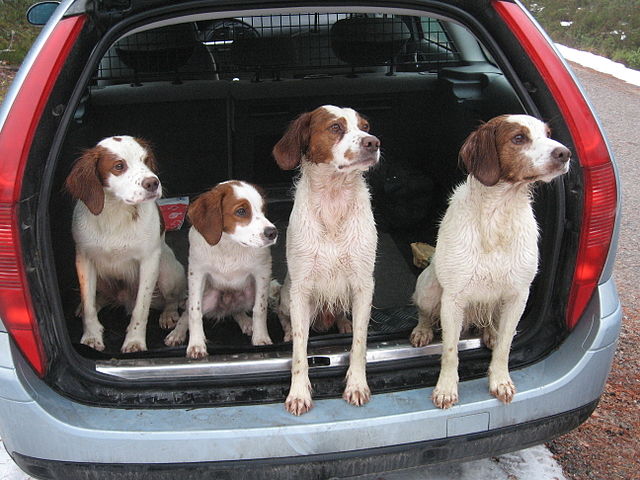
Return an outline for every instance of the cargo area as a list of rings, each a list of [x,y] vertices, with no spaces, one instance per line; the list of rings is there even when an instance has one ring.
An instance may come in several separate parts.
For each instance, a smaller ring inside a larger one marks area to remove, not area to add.
[[[273,248],[273,277],[282,283],[286,272],[285,239],[296,172],[280,171],[270,153],[288,124],[300,114],[326,104],[354,108],[369,119],[372,132],[381,140],[381,163],[367,174],[378,231],[374,299],[369,330],[370,349],[386,346],[391,368],[411,349],[407,339],[418,318],[410,299],[420,269],[414,266],[410,243],[419,242],[435,245],[438,223],[446,207],[448,195],[466,175],[458,165],[458,151],[467,135],[482,122],[502,113],[526,113],[510,81],[470,32],[456,23],[429,17],[370,13],[307,13],[292,15],[268,15],[186,20],[125,35],[106,51],[76,109],[59,157],[49,209],[52,242],[66,334],[77,355],[99,367],[154,366],[153,380],[162,380],[162,367],[187,364],[184,347],[166,347],[162,341],[168,332],[158,327],[158,311],[151,311],[147,332],[148,352],[124,355],[119,352],[129,319],[123,309],[104,309],[99,316],[105,328],[106,351],[100,353],[80,344],[82,324],[75,314],[79,298],[70,223],[73,202],[62,186],[73,162],[83,150],[112,135],[134,135],[153,144],[165,197],[195,197],[222,180],[239,179],[256,183],[268,191],[268,217],[279,229],[279,240]],[[250,359],[285,356],[280,373],[287,375],[286,358],[292,344],[282,342],[282,332],[275,313],[269,312],[269,330],[274,346],[254,347],[233,320],[205,323],[211,363],[246,354]],[[546,327],[538,312],[546,305],[548,293],[544,270],[553,255],[545,257],[545,245],[551,245],[559,211],[553,204],[558,193],[554,187],[543,187],[536,194],[536,213],[541,229],[541,273],[534,284],[520,334]],[[324,334],[311,334],[310,351],[349,346],[350,336],[332,330]],[[389,383],[372,381],[373,387],[394,388],[435,380],[438,350],[428,351],[433,369],[423,369],[418,377]],[[188,251],[187,221],[180,229],[167,232],[166,240],[186,268]],[[469,355],[482,361],[460,373],[477,376],[485,369],[488,352],[470,332]],[[320,396],[339,390],[335,386],[325,390],[314,385]],[[212,375],[201,361],[199,375]],[[399,347],[397,358],[388,345]],[[424,357],[411,360],[424,365]],[[331,381],[339,386],[340,376]]]

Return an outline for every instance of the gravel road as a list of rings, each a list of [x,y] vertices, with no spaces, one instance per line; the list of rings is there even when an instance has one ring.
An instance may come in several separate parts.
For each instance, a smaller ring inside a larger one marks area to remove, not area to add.
[[[640,411],[638,403],[640,396],[640,337],[638,330],[640,314],[640,167],[638,160],[640,156],[640,88],[595,71],[578,66],[572,65],[603,125],[616,158],[622,183],[622,225],[616,261],[615,276],[624,311],[623,327],[611,374],[600,404],[590,419],[577,429],[549,444],[550,449],[563,468],[566,477],[573,480],[626,480],[639,479],[638,458],[640,451]]]

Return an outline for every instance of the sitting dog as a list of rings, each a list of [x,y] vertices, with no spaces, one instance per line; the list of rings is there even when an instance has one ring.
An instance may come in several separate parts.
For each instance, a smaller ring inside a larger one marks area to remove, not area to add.
[[[188,208],[188,217],[192,224],[189,233],[189,291],[187,308],[180,318],[176,327],[165,339],[165,345],[174,346],[184,343],[188,330],[189,334],[187,357],[197,359],[207,356],[206,339],[203,328],[203,317],[219,319],[232,315],[246,335],[252,335],[252,345],[265,345],[272,344],[267,328],[267,311],[272,265],[270,248],[277,240],[277,230],[265,215],[266,202],[262,194],[254,185],[239,181],[228,181],[219,184],[209,191],[199,196]],[[246,314],[252,309],[252,319]]]
[[[432,328],[439,317],[442,330],[442,355],[440,376],[431,398],[438,408],[449,408],[458,401],[458,343],[461,331],[469,323],[483,328],[484,345],[493,350],[489,371],[490,392],[505,404],[511,402],[516,390],[508,372],[508,358],[512,340],[527,301],[530,285],[537,271],[538,259],[538,231],[532,207],[531,186],[537,181],[548,182],[569,170],[570,152],[565,146],[549,138],[550,130],[545,123],[526,115],[502,115],[484,124],[467,138],[460,151],[460,158],[469,174],[465,182],[455,189],[439,229],[436,248],[432,262],[419,276],[413,298],[419,310],[419,321],[409,339],[414,346],[427,345],[433,338]]]
[[[66,180],[66,189],[78,200],[73,211],[72,232],[76,247],[76,267],[80,285],[83,332],[81,343],[100,351],[104,350],[103,327],[98,319],[98,312],[107,304],[124,305],[131,317],[121,352],[146,351],[146,328],[149,311],[156,288],[165,306],[159,321],[163,328],[173,327],[179,316],[178,307],[186,287],[184,269],[165,242],[164,224],[158,207],[154,201],[162,196],[162,187],[155,173],[156,167],[153,153],[146,142],[127,136],[117,136],[104,139],[93,148],[86,151],[74,165]]]
[[[352,109],[324,106],[298,116],[274,148],[273,154],[280,168],[287,170],[300,166],[300,175],[297,181],[293,207],[287,232],[286,252],[288,272],[281,290],[279,315],[286,334],[289,320],[293,344],[291,389],[284,406],[291,413],[299,415],[308,411],[312,405],[308,373],[307,346],[310,325],[320,323],[320,330],[326,330],[331,322],[337,321],[340,331],[353,331],[353,343],[343,399],[354,405],[362,405],[370,399],[370,392],[366,379],[366,344],[374,284],[373,274],[377,241],[377,233],[372,212],[369,191],[362,174],[379,161],[380,141],[369,133],[369,123]],[[353,328],[345,315],[352,310]]]

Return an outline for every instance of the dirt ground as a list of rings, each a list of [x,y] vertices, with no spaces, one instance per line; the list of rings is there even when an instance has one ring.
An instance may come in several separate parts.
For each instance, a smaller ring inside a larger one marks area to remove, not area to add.
[[[638,459],[640,452],[640,439],[638,435],[640,428],[640,411],[638,403],[638,395],[640,380],[640,357],[638,346],[640,339],[635,327],[639,319],[637,307],[634,312],[626,311],[623,327],[611,374],[600,403],[593,415],[583,424],[573,431],[549,443],[548,446],[562,467],[566,477],[572,480],[625,480],[640,479],[640,471]]]

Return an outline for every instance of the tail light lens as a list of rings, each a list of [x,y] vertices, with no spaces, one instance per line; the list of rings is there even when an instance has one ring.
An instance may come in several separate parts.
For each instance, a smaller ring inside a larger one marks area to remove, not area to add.
[[[19,203],[24,169],[37,125],[59,73],[84,23],[84,16],[67,18],[57,24],[39,53],[22,84],[0,132],[0,227],[0,317],[17,346],[38,374],[42,377],[46,370],[46,359],[35,315],[33,310],[21,252],[19,220]]]
[[[571,133],[581,166],[584,180],[584,197],[581,229],[575,269],[567,308],[566,323],[570,329],[576,325],[583,313],[597,286],[608,255],[614,228],[617,204],[617,188],[614,170],[606,143],[590,108],[572,77],[544,35],[521,7],[515,3],[493,0],[493,6],[517,38],[539,71],[559,107]]]

